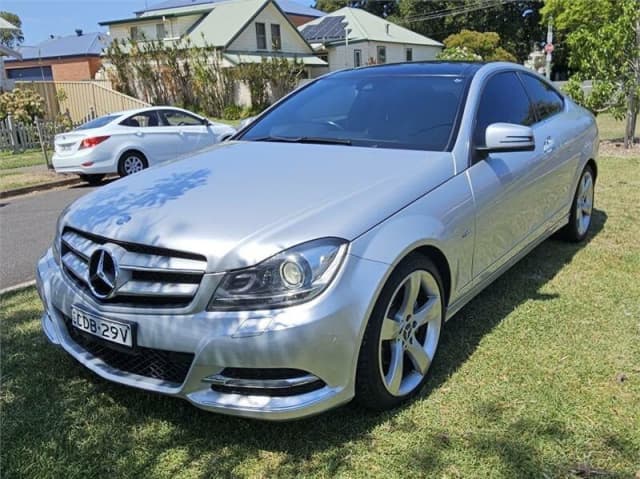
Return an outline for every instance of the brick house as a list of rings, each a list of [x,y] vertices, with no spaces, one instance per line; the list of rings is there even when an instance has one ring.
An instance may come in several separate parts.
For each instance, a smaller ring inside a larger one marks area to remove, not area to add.
[[[22,46],[17,49],[22,56],[22,61],[5,59],[6,74],[9,80],[40,81],[71,81],[92,80],[101,66],[101,54],[103,50],[110,42],[109,36],[103,33],[84,33],[78,29],[74,35],[59,37],[54,37],[33,46]]]

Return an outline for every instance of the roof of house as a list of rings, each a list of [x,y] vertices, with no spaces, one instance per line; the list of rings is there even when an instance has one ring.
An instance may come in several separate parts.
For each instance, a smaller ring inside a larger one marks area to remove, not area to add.
[[[22,46],[18,48],[18,52],[22,55],[23,60],[53,58],[76,56],[99,56],[105,47],[107,47],[111,40],[109,36],[104,33],[98,32],[77,34],[61,37],[46,40],[34,46]]]
[[[18,27],[17,27],[9,22],[5,19],[1,17],[0,18],[0,30],[18,30]]]
[[[359,8],[344,7],[325,16],[314,20],[301,26],[300,31],[307,41],[311,43],[343,43],[345,39],[345,31],[348,31],[348,38],[349,42],[362,41],[371,41],[442,47],[441,43],[393,23]]]
[[[155,14],[155,12],[163,10],[182,9],[187,7],[211,5],[225,0],[166,0],[159,3],[152,5],[144,10],[135,12],[138,16],[142,15]],[[306,16],[317,18],[325,15],[325,12],[316,9],[302,4],[294,0],[275,0],[283,11],[288,14]]]

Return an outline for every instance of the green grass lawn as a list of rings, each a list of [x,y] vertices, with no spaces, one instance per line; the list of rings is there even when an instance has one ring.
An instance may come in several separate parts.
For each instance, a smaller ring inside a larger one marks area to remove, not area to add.
[[[597,122],[601,141],[602,140],[619,140],[623,138],[625,129],[625,120],[616,120],[609,114],[599,114],[597,117]]]
[[[45,165],[45,161],[41,150],[32,149],[19,153],[13,153],[5,151],[0,151],[0,170],[12,169],[29,166],[41,165]]]
[[[33,288],[3,297],[0,318],[2,379],[0,397],[1,470],[4,477],[70,478],[137,477],[192,478],[219,477],[441,477],[456,478],[639,477],[640,467],[640,164],[640,158],[602,158],[600,164],[593,232],[583,247],[549,239],[469,304],[447,326],[425,395],[400,410],[375,415],[350,405],[307,420],[280,424],[251,421],[202,412],[184,401],[143,392],[101,380],[44,339],[39,322],[41,306]]]

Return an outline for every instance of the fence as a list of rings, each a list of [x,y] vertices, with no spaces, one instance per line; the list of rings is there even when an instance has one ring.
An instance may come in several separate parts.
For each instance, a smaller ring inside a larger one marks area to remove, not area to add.
[[[38,119],[30,124],[26,124],[14,121],[10,116],[0,122],[0,151],[20,152],[27,149],[43,147],[41,140],[44,142],[44,147],[48,150],[52,149],[55,135],[69,130],[68,123],[67,125],[51,120],[42,120]]]
[[[44,98],[46,110],[45,120],[53,121],[62,113],[67,114],[73,123],[82,123],[90,116],[102,116],[117,111],[148,107],[148,103],[112,90],[108,81],[31,81],[27,82],[17,81],[16,88],[26,88],[34,90]]]

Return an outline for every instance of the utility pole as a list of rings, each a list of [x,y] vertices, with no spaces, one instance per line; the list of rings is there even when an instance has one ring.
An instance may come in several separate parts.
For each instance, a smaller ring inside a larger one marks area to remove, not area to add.
[[[545,73],[547,80],[551,80],[551,69],[553,46],[553,17],[549,18],[545,49],[546,55]]]

